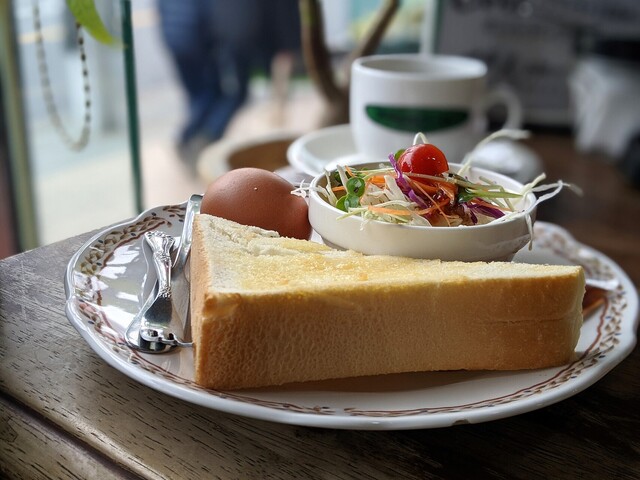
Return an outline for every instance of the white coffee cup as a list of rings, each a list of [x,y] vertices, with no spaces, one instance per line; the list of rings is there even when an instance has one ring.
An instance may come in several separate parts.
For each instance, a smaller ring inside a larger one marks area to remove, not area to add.
[[[350,122],[357,151],[371,158],[387,158],[389,154],[412,145],[416,133],[421,132],[425,134],[429,142],[439,147],[451,162],[460,162],[465,154],[487,133],[487,111],[492,105],[502,103],[506,106],[507,114],[504,128],[520,128],[522,121],[522,107],[517,97],[510,89],[502,88],[488,92],[486,88],[487,65],[479,60],[465,57],[429,54],[386,54],[358,58],[352,63],[350,93]]]

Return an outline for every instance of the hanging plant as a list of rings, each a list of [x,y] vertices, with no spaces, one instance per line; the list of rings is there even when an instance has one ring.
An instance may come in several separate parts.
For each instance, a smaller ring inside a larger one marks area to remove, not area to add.
[[[96,40],[101,43],[112,46],[122,46],[121,41],[113,37],[105,26],[95,5],[95,0],[66,0],[67,6],[77,22]]]

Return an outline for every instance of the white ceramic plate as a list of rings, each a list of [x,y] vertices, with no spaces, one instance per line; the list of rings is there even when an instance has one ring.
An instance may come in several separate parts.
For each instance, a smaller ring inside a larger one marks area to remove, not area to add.
[[[600,253],[575,241],[562,228],[540,222],[535,227],[536,241],[533,251],[524,250],[515,257],[520,262],[582,264],[588,276],[603,279],[616,278],[620,286],[599,310],[585,319],[577,349],[577,361],[558,368],[519,372],[437,372],[402,374],[289,385],[284,387],[234,391],[206,390],[193,383],[192,350],[183,349],[160,355],[141,354],[128,348],[123,339],[125,329],[143,302],[148,289],[147,268],[142,249],[142,235],[148,230],[159,229],[177,237],[181,234],[185,205],[159,207],[148,210],[132,221],[108,228],[92,238],[71,259],[66,273],[67,317],[86,341],[106,362],[138,382],[178,398],[217,410],[264,420],[308,426],[350,429],[408,429],[442,427],[458,424],[483,422],[511,416],[540,408],[574,395],[597,381],[628,355],[635,346],[638,310],[637,292],[627,276],[616,264]]]
[[[337,164],[346,165],[382,161],[387,159],[371,158],[357,152],[349,123],[317,130],[302,136],[292,143],[287,150],[287,158],[290,165],[309,176],[314,177],[323,172],[325,168],[332,170]],[[529,182],[542,172],[542,165],[537,155],[530,149],[521,143],[507,139],[502,139],[493,141],[478,149],[474,161],[475,166],[488,169],[511,177],[523,183]]]

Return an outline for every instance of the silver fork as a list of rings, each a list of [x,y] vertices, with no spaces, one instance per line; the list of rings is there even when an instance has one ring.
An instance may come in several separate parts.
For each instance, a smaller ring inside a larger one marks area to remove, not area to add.
[[[190,251],[193,219],[200,209],[202,195],[193,194],[187,203],[183,228],[172,267],[170,256],[172,248],[175,242],[174,238],[160,231],[148,232],[144,237],[144,243],[154,254],[146,260],[152,264],[158,278],[152,293],[141,309],[132,320],[125,333],[125,340],[129,347],[146,353],[164,353],[176,346],[191,347],[189,300],[189,282],[187,278],[188,269],[186,266]]]
[[[188,346],[178,338],[170,327],[174,308],[171,281],[172,269],[171,251],[175,242],[173,237],[161,231],[150,231],[145,234],[145,240],[153,252],[153,262],[158,279],[157,288],[154,300],[148,308],[141,313],[139,334],[141,339],[147,342],[164,344],[174,346]]]
[[[144,243],[152,250],[152,259],[150,263],[153,263],[158,279],[155,283],[154,288],[147,300],[140,310],[134,317],[127,329],[125,333],[125,337],[126,343],[132,348],[147,353],[163,353],[168,351],[174,346],[163,343],[154,341],[149,341],[141,336],[141,329],[143,320],[149,311],[158,308],[154,305],[159,302],[162,297],[166,297],[166,293],[170,283],[170,265],[170,254],[174,241],[170,236],[157,232],[147,232],[144,237]],[[171,309],[168,313],[168,318],[171,319]],[[145,326],[148,330],[148,321]]]
[[[140,338],[145,341],[154,343],[158,342],[174,346],[187,347],[192,346],[191,335],[189,298],[190,300],[189,284],[187,277],[187,262],[190,253],[192,236],[192,226],[195,215],[199,212],[203,195],[193,194],[188,202],[185,214],[184,225],[176,257],[172,265],[168,257],[174,238],[161,232],[150,232],[144,237],[153,250],[159,252],[157,261],[154,253],[154,264],[158,273],[159,288],[156,299],[150,309],[141,316],[140,329]],[[177,336],[178,331],[182,331],[182,339]]]

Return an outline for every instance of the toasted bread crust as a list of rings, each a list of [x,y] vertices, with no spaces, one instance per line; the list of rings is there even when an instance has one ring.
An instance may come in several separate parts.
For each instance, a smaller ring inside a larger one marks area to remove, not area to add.
[[[192,317],[196,382],[208,388],[232,389],[355,376],[430,370],[505,370],[543,368],[571,361],[582,321],[581,302],[584,289],[584,275],[581,267],[530,265],[511,263],[459,263],[364,255],[353,252],[337,251],[316,243],[277,237],[275,233],[240,225],[208,215],[199,215],[195,219],[191,259]]]

